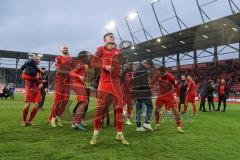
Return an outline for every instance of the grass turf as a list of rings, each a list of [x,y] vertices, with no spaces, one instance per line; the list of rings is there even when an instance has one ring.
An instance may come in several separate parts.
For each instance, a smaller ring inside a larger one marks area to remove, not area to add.
[[[124,133],[126,139],[130,142],[130,146],[125,146],[113,140],[116,133],[113,125],[100,131],[99,142],[96,146],[92,146],[88,143],[92,135],[92,121],[89,121],[88,131],[84,132],[71,129],[71,123],[67,121],[62,128],[51,128],[48,123],[47,120],[53,100],[53,96],[48,94],[45,105],[48,106],[45,110],[39,112],[34,120],[35,128],[23,128],[20,126],[21,122],[21,114],[24,103],[23,100],[23,95],[16,95],[14,101],[10,100],[0,100],[0,159],[5,160],[19,159],[26,160],[36,160],[77,159],[107,159],[159,159],[163,160],[166,159],[183,160],[187,159],[200,160],[219,160],[230,159],[235,160],[240,159],[240,127],[239,123],[240,111],[239,105],[228,105],[228,109],[226,113],[219,112],[211,113],[201,113],[193,118],[192,123],[185,117],[183,121],[183,127],[186,134],[180,134],[176,133],[176,127],[174,122],[170,119],[165,119],[161,124],[161,130],[152,132],[148,131],[143,133],[137,133],[134,126],[125,126]],[[95,100],[91,100],[90,104],[90,108],[95,108]]]

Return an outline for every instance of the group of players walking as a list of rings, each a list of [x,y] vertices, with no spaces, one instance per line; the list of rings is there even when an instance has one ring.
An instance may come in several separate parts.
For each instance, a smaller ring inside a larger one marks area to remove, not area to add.
[[[62,126],[61,117],[68,103],[71,89],[74,91],[78,102],[72,113],[72,117],[73,123],[71,127],[86,131],[84,118],[86,113],[86,109],[88,105],[90,92],[85,86],[85,81],[87,77],[87,73],[88,67],[94,68],[100,70],[100,78],[98,84],[96,108],[94,119],[94,132],[90,144],[95,145],[98,141],[99,131],[102,125],[103,119],[107,114],[109,105],[113,104],[114,108],[115,125],[117,130],[117,134],[115,139],[123,144],[127,145],[130,143],[123,137],[124,117],[124,106],[127,105],[126,122],[127,125],[132,125],[131,120],[131,116],[134,103],[136,104],[136,131],[153,130],[150,122],[153,108],[152,99],[153,90],[157,88],[157,94],[155,114],[155,129],[160,129],[160,116],[161,108],[165,105],[167,112],[172,109],[175,119],[177,127],[177,132],[184,133],[179,114],[181,108],[181,104],[184,104],[184,109],[182,113],[185,114],[189,103],[193,104],[193,114],[197,113],[195,100],[196,94],[196,88],[195,83],[190,75],[186,77],[182,77],[182,81],[180,85],[175,77],[164,67],[154,68],[152,60],[144,60],[137,69],[133,72],[133,63],[129,62],[124,67],[120,62],[121,52],[116,46],[114,35],[111,32],[103,36],[105,45],[98,48],[96,54],[92,57],[85,51],[80,52],[76,58],[71,57],[66,46],[61,48],[62,55],[57,56],[55,66],[56,70],[54,86],[54,101],[51,112],[49,117],[49,121],[52,127]],[[22,68],[23,72],[22,77],[25,82],[25,106],[23,112],[23,117],[22,126],[32,125],[32,121],[39,109],[39,104],[41,100],[41,96],[40,92],[43,87],[41,80],[38,75],[43,72],[37,66],[40,61],[40,57],[35,57],[34,60],[29,60]],[[30,104],[35,103],[28,120],[26,121]],[[144,106],[146,109],[144,124],[141,123],[142,114]]]

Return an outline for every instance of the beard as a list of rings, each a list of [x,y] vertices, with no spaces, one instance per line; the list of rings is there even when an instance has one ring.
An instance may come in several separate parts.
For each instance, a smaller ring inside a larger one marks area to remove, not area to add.
[[[62,53],[65,55],[69,54],[68,53],[68,51],[63,51]]]
[[[114,42],[110,42],[106,44],[109,45],[115,45],[116,47],[116,43]]]

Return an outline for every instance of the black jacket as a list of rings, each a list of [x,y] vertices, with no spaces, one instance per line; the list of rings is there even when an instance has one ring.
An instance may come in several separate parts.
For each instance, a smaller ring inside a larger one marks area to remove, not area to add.
[[[213,94],[215,90],[215,88],[211,86],[210,88],[208,97],[211,98],[215,97],[214,96]]]
[[[180,83],[180,97],[185,99],[188,86],[187,83],[187,81],[185,81],[181,80]]]
[[[202,97],[206,97],[204,98],[208,97],[209,93],[210,95],[211,86],[209,82],[206,82],[206,83],[203,87],[200,94],[201,96]]]
[[[140,67],[136,69],[135,73],[134,71],[133,79],[133,83],[132,94],[135,99],[141,99],[150,98],[152,96],[149,84],[149,74],[148,70],[144,65],[140,65]]]
[[[41,80],[43,85],[42,90],[45,90],[43,89],[48,88],[48,76],[45,72],[44,75],[42,72],[41,76]]]
[[[21,70],[24,71],[25,71],[26,74],[30,76],[34,77],[38,74],[36,73],[40,73],[40,69],[38,67],[35,61],[36,60],[31,59],[27,61],[24,63],[25,64],[21,66]]]

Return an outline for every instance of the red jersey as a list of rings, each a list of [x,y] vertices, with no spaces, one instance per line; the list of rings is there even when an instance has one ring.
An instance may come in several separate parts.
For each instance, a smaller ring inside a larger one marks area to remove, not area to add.
[[[81,61],[77,61],[75,64],[73,69],[71,70],[70,75],[70,76],[72,80],[72,84],[79,84],[84,85],[85,81],[82,80],[78,77],[81,76],[82,76],[86,78],[87,76],[87,66],[83,63]]]
[[[59,76],[64,76],[64,77],[68,75],[70,71],[72,63],[72,56],[71,58],[70,54],[68,54],[65,56],[62,55],[55,58],[55,63],[56,61],[55,66],[56,68],[62,71],[63,72],[57,72],[56,75]]]
[[[159,73],[160,72],[157,72],[151,83],[152,84],[156,83],[157,81],[158,83],[158,96],[162,96],[171,95],[169,94],[173,95],[175,90],[175,92],[177,97],[179,96],[180,92],[179,85],[175,77],[170,73],[169,72],[165,74],[165,75],[161,77]]]
[[[196,96],[196,86],[194,81],[193,80],[189,80],[188,83],[188,87],[187,94],[194,95]]]
[[[91,65],[94,67],[101,68],[101,72],[100,81],[107,82],[109,82],[115,80],[119,80],[121,73],[121,69],[119,61],[120,55],[120,50],[115,48],[111,50],[107,49],[108,48],[104,46],[98,48],[96,54],[93,59]],[[103,67],[107,65],[109,65],[113,67],[113,68],[112,72],[110,72],[104,69],[105,68]]]
[[[225,86],[223,85],[221,85],[219,91],[219,95],[224,95],[225,93]]]

